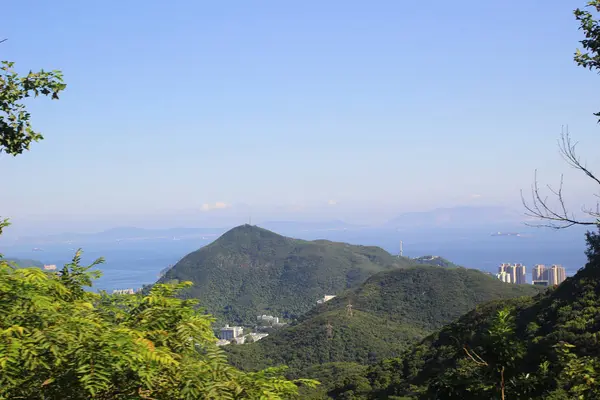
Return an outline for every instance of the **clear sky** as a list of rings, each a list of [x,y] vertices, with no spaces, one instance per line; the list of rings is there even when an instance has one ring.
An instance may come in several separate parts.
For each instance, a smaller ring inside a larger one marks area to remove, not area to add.
[[[68,86],[60,101],[38,100],[30,103],[35,126],[47,139],[32,146],[32,151],[17,158],[0,155],[1,180],[0,215],[12,216],[16,222],[86,220],[121,226],[151,215],[182,215],[191,211],[212,214],[216,208],[244,203],[261,210],[319,210],[321,216],[379,215],[458,204],[519,204],[521,188],[528,188],[537,167],[544,182],[556,182],[560,172],[569,172],[555,149],[562,124],[568,124],[591,163],[598,154],[584,151],[598,146],[598,127],[592,113],[599,110],[600,77],[575,65],[571,58],[581,36],[571,11],[585,0],[425,1],[210,1],[188,0],[158,1],[14,1],[3,3],[0,36],[10,39],[0,46],[0,58],[15,61],[17,69],[62,69]],[[590,192],[585,180],[569,173],[568,188],[574,198]]]

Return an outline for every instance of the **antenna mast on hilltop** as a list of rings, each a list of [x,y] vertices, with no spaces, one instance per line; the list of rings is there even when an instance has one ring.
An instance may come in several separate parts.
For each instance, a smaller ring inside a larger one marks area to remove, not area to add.
[[[403,242],[404,241],[400,240],[400,246],[399,257],[403,257]]]

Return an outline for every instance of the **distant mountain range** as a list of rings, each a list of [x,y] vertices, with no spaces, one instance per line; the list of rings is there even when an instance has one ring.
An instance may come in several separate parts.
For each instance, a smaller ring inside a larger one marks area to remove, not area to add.
[[[393,230],[404,231],[422,231],[449,228],[459,228],[463,229],[480,228],[487,230],[487,234],[510,228],[510,232],[522,225],[524,218],[522,213],[503,207],[465,207],[440,208],[430,211],[404,213],[382,225],[373,226],[352,224],[339,220],[317,221],[265,221],[259,225],[286,235],[299,235],[305,232],[310,232],[313,236],[324,235],[328,232]],[[0,239],[6,244],[30,244],[41,245],[65,243],[71,243],[75,246],[93,243],[100,243],[120,241],[177,240],[182,240],[203,238],[208,239],[213,238],[227,231],[228,227],[224,226],[220,228],[182,228],[148,229],[133,227],[120,227],[96,233],[65,233],[53,235],[24,236],[12,239]]]
[[[493,228],[494,226],[517,225],[522,224],[526,219],[523,213],[509,208],[493,206],[482,207],[460,206],[462,207],[440,208],[430,211],[405,213],[387,222],[384,226],[388,228],[409,229],[416,229],[443,227],[455,226],[466,227],[489,226]]]

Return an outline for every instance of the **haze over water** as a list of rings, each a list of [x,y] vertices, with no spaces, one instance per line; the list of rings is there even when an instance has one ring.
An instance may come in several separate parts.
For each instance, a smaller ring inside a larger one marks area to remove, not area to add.
[[[498,264],[505,262],[522,263],[528,267],[527,278],[531,280],[531,268],[536,264],[562,264],[567,270],[567,274],[572,275],[586,263],[584,238],[581,231],[559,232],[529,228],[524,235],[531,233],[532,236],[514,237],[510,236],[498,237],[490,236],[489,231],[423,231],[403,232],[379,230],[292,232],[285,235],[309,240],[326,239],[354,244],[379,246],[393,254],[399,254],[399,241],[403,240],[404,256],[415,257],[426,255],[439,255],[461,266],[496,273]],[[160,271],[176,262],[189,253],[209,243],[211,240],[161,240],[121,243],[92,243],[84,245],[83,263],[89,263],[99,257],[104,257],[107,261],[98,268],[104,273],[96,283],[95,288],[109,290],[127,288],[138,288],[145,284],[153,284],[157,279]],[[4,256],[39,260],[47,264],[61,265],[70,261],[75,251],[73,245],[46,245],[42,251],[33,251],[32,247],[23,245],[10,247]]]

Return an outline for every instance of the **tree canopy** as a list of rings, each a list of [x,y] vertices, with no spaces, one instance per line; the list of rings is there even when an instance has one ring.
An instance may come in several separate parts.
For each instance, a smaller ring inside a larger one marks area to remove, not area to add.
[[[31,116],[22,100],[30,97],[47,96],[57,100],[59,93],[65,89],[66,85],[63,81],[63,74],[59,71],[49,71],[30,72],[24,76],[20,76],[14,69],[14,62],[2,61],[0,65],[0,151],[14,156],[18,155],[29,149],[32,142],[42,140],[44,136],[39,132],[34,130],[30,120]]]
[[[244,373],[227,364],[226,358],[218,347],[211,326],[213,319],[196,308],[196,300],[181,300],[175,295],[192,283],[184,282],[174,285],[155,285],[147,295],[111,295],[84,290],[101,274],[92,269],[101,259],[89,266],[80,266],[80,251],[60,272],[46,272],[38,268],[17,268],[0,259],[0,399],[24,398],[33,399],[257,399],[282,399],[295,397],[300,383],[315,385],[313,381],[291,381],[282,379],[280,369],[269,369],[255,373]]]
[[[600,13],[600,0],[592,0],[587,3],[587,7],[582,9],[578,8],[573,12],[580,25],[580,29],[584,32],[585,39],[580,41],[583,50],[577,49],[574,58],[577,64],[592,71],[600,72],[600,24],[597,13]],[[600,118],[600,112],[594,114]]]

